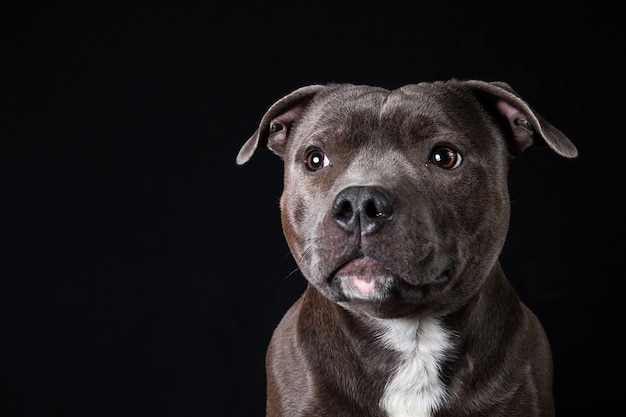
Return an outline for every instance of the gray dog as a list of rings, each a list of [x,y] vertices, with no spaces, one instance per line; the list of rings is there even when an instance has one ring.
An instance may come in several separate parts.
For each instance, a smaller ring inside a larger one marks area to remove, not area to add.
[[[284,160],[284,189],[280,204],[283,231],[293,256],[309,284],[301,298],[291,307],[275,330],[267,354],[267,416],[388,416],[392,417],[477,416],[554,416],[551,351],[539,319],[521,302],[497,261],[507,234],[510,211],[507,177],[511,158],[531,145],[547,146],[568,159],[578,155],[575,146],[558,130],[541,117],[505,83],[455,80],[404,86],[396,90],[349,84],[313,85],[301,88],[274,103],[262,118],[259,128],[238,153],[237,164],[248,162],[257,148],[267,146]]]

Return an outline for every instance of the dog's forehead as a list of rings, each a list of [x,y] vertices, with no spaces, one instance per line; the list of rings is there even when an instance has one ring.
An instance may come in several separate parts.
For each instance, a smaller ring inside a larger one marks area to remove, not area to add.
[[[397,146],[401,148],[411,148],[424,137],[444,137],[452,133],[470,132],[479,119],[472,110],[472,105],[465,95],[456,93],[443,86],[431,84],[417,84],[393,90],[366,86],[348,86],[329,90],[317,95],[302,116],[291,144],[291,152],[301,152],[309,146],[333,143],[336,151],[349,153],[354,157],[355,149],[367,144],[370,151],[380,147]]]
[[[343,130],[347,133],[358,131],[375,131],[381,129],[405,129],[428,128],[429,121],[441,127],[466,122],[463,115],[470,108],[472,103],[468,96],[457,90],[452,90],[444,85],[436,83],[422,83],[406,86],[393,90],[367,86],[348,86],[331,90],[317,96],[305,114],[301,123],[309,133],[329,128]],[[462,108],[462,112],[449,111],[455,107]]]
[[[441,89],[429,88],[425,85],[417,84],[413,86],[407,86],[394,90],[390,90],[376,87],[364,86],[352,86],[340,88],[318,95],[315,105],[316,108],[330,111],[329,117],[350,114],[363,114],[369,117],[377,114],[381,117],[401,109],[406,111],[408,110],[429,112],[434,111],[440,106],[436,104],[437,98],[442,95]]]

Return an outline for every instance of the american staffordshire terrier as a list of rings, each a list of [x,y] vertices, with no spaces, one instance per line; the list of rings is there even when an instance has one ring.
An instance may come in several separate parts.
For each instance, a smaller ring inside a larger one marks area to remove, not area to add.
[[[510,211],[507,177],[511,159],[531,145],[546,146],[563,157],[574,158],[578,151],[566,136],[536,113],[507,83],[473,80],[454,80],[402,86],[394,91],[376,87],[346,84],[312,85],[297,90],[275,102],[264,115],[257,130],[236,156],[238,165],[249,160],[257,148],[267,147],[284,160],[284,185],[280,205],[284,236],[301,272],[308,281],[306,291],[288,311],[274,332],[267,353],[267,416],[386,416],[390,417],[497,416],[553,416],[552,361],[548,339],[537,317],[523,304],[503,272],[498,259],[507,234]]]

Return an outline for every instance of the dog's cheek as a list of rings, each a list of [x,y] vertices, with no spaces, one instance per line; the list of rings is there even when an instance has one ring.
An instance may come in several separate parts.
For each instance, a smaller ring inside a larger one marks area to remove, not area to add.
[[[298,233],[305,218],[305,204],[300,198],[285,191],[281,197],[280,205],[281,209],[281,221],[284,235],[291,251],[298,263],[303,259],[305,243],[302,233]]]
[[[430,202],[429,207],[433,207],[432,218],[437,240],[451,251],[457,259],[464,259],[470,263],[479,262],[479,258],[490,258],[499,251],[504,243],[509,215],[509,199],[506,187],[498,183],[494,183],[493,176],[499,175],[497,167],[490,169],[476,167],[476,169],[467,169],[462,175],[432,178],[436,186],[429,187],[428,198]]]
[[[282,195],[280,203],[281,209],[281,220],[284,234],[291,251],[297,263],[304,272],[308,269],[307,264],[310,260],[312,250],[318,242],[315,242],[312,233],[316,228],[315,222],[316,217],[320,212],[320,202],[314,199],[307,190],[309,190],[309,186],[304,184],[305,179],[301,178],[297,178],[293,183],[285,185],[285,190]]]
[[[506,183],[494,180],[505,175],[501,168],[494,164],[485,167],[488,162],[477,166],[473,166],[461,175],[435,189],[444,191],[434,198],[442,205],[446,205],[449,217],[454,219],[455,225],[454,232],[468,237],[462,241],[471,242],[478,239],[494,239],[501,227],[493,228],[494,223],[500,225],[508,220],[509,210],[509,198]],[[440,227],[450,230],[445,224]],[[454,198],[450,198],[450,194],[455,194]]]
[[[507,232],[510,210],[509,197],[505,186],[498,184],[489,185],[489,175],[485,170],[474,174],[475,182],[471,186],[464,190],[466,196],[463,200],[465,204],[460,204],[457,208],[459,217],[457,227],[458,232],[464,235],[459,239],[460,245],[461,258],[466,260],[469,275],[482,276],[486,275],[487,270],[491,269],[503,247]]]

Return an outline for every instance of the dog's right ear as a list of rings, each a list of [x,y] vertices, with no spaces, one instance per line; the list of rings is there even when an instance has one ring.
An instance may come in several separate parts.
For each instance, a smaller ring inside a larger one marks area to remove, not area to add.
[[[300,118],[306,106],[315,95],[326,87],[322,85],[310,85],[296,90],[274,103],[263,116],[259,126],[255,132],[245,143],[240,150],[237,156],[236,161],[238,165],[242,165],[250,159],[257,148],[266,146],[282,158],[284,155],[289,134],[293,123]]]

